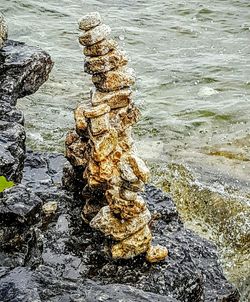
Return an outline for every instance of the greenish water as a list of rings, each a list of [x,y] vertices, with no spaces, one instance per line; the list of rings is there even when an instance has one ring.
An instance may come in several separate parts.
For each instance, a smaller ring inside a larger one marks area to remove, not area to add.
[[[106,23],[112,26],[113,35],[126,50],[131,60],[129,65],[136,70],[138,76],[135,88],[135,99],[142,112],[141,122],[136,126],[135,132],[139,152],[152,168],[153,182],[171,192],[187,224],[201,234],[213,240],[219,245],[224,269],[229,278],[242,290],[242,301],[249,301],[249,262],[245,261],[249,258],[249,241],[239,240],[238,231],[249,232],[248,218],[250,191],[250,101],[250,0],[217,0],[213,1],[155,0],[146,1],[136,0],[111,1],[49,0],[40,1],[30,0],[1,0],[0,9],[5,15],[9,24],[10,37],[41,47],[49,52],[56,63],[49,80],[36,94],[19,101],[19,107],[25,112],[28,143],[31,148],[55,151],[63,151],[65,132],[74,125],[72,111],[81,100],[88,98],[89,90],[91,86],[90,77],[83,72],[83,57],[81,48],[77,41],[77,18],[90,11],[100,11]],[[175,181],[175,175],[171,177],[167,165],[174,162],[183,165],[187,165],[203,176],[197,187],[190,186],[189,177],[184,173],[180,181]],[[218,192],[220,203],[218,212],[206,211],[204,207],[204,198],[211,206],[216,206],[217,197],[207,192]],[[219,219],[219,211],[238,208],[238,212],[227,210],[227,219]],[[227,224],[228,219],[234,219],[236,214],[242,218],[237,220],[237,224]],[[232,248],[227,239],[219,239],[218,232],[224,238],[231,234],[230,241],[234,243]],[[205,182],[208,191],[202,189]],[[243,207],[237,207],[239,199]],[[187,206],[186,202],[187,198],[191,203]],[[191,201],[197,205],[194,209]]]

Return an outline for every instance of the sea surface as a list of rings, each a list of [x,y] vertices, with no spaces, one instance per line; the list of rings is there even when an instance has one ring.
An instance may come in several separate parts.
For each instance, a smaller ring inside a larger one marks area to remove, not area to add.
[[[73,110],[78,103],[88,99],[91,84],[89,75],[83,73],[83,54],[77,38],[79,34],[77,20],[83,15],[92,11],[99,11],[105,23],[111,26],[113,36],[127,52],[130,58],[130,66],[136,70],[137,76],[134,98],[142,113],[141,120],[135,128],[135,135],[140,154],[150,166],[152,171],[152,181],[174,195],[177,204],[188,226],[218,244],[224,269],[229,279],[241,289],[242,301],[249,301],[250,265],[249,253],[250,229],[249,223],[250,175],[250,0],[244,0],[194,0],[115,0],[87,0],[0,0],[0,9],[4,14],[9,25],[9,37],[33,45],[37,45],[50,53],[55,64],[49,80],[37,93],[19,101],[19,107],[25,111],[28,147],[40,150],[63,151],[65,135],[68,129],[73,127]],[[193,196],[200,196],[198,209],[202,208],[201,202],[217,200],[213,194],[218,194],[221,206],[217,212],[205,211],[194,211],[191,206],[182,207],[186,196],[191,205]],[[196,194],[189,194],[194,188],[185,178],[185,168],[200,174]],[[171,184],[173,178],[169,177],[174,166],[182,176],[182,184],[177,181]],[[224,209],[233,209],[225,219],[216,215]],[[236,223],[227,224],[230,219]],[[205,185],[207,191],[202,194]]]

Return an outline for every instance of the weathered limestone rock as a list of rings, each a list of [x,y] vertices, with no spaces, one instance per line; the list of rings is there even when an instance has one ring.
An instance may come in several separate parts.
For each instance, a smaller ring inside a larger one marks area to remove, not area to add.
[[[101,56],[105,55],[109,52],[117,48],[118,48],[118,44],[115,40],[111,39],[105,39],[95,44],[88,46],[85,47],[83,52],[85,56],[95,57],[96,56]]]
[[[80,37],[79,42],[85,46],[84,52],[87,57],[84,66],[85,72],[93,75],[92,80],[96,88],[91,90],[89,104],[81,104],[75,111],[76,132],[67,134],[66,143],[66,155],[73,166],[75,172],[69,175],[77,175],[77,169],[84,166],[82,177],[86,185],[81,196],[87,198],[82,213],[82,219],[92,227],[100,231],[117,242],[112,247],[109,242],[108,247],[114,259],[129,259],[148,251],[147,258],[149,262],[161,261],[167,256],[166,249],[159,247],[150,249],[152,236],[148,225],[151,218],[146,202],[139,193],[144,191],[144,183],[148,181],[150,172],[143,161],[137,156],[131,132],[131,126],[137,122],[140,114],[138,109],[133,103],[131,97],[132,92],[130,86],[134,84],[135,78],[133,69],[126,67],[128,60],[123,51],[118,49],[116,41],[106,39],[110,32],[110,28],[101,23],[100,14],[92,13],[80,19],[79,28],[85,31]]]
[[[92,80],[97,89],[103,92],[108,92],[118,90],[127,87],[129,87],[135,83],[135,78],[133,74],[134,73],[132,68],[119,68],[119,69],[112,71],[114,70],[105,73],[97,74],[96,74],[92,76]]]
[[[118,138],[116,130],[113,128],[111,128],[109,132],[102,135],[103,136],[98,136],[94,137],[93,143],[94,145],[93,159],[94,159],[99,162],[100,161],[105,160],[108,155],[115,150],[116,147],[118,143]]]
[[[114,50],[102,56],[92,57],[90,57],[85,60],[84,68],[85,72],[89,73],[90,74],[94,74],[106,72],[111,70],[115,68],[121,67],[127,64],[128,60],[124,52],[118,50]]]
[[[87,143],[81,139],[75,131],[69,131],[67,135],[65,145],[66,143],[66,152],[65,156],[70,162],[73,166],[84,166],[87,164],[87,160],[85,155],[86,151]]]
[[[0,11],[0,49],[2,48],[4,44],[7,39],[8,35],[8,30],[7,23],[6,23],[4,18],[2,14],[1,13]]]
[[[104,24],[101,24],[96,27],[91,29],[80,35],[79,40],[80,44],[81,44],[84,46],[89,46],[99,42],[103,40],[109,36],[111,32],[111,31],[110,27]]]
[[[110,107],[112,109],[116,109],[124,107],[126,107],[130,104],[132,91],[129,89],[122,89],[117,91],[113,91],[108,93],[104,93],[96,90],[97,89],[92,89],[91,92],[91,102],[93,106],[97,106],[101,104],[107,103]]]
[[[94,27],[95,27],[101,23],[101,17],[99,13],[97,12],[93,12],[91,13],[90,13],[81,18],[78,22],[79,24],[79,29],[83,30],[87,30],[86,31]]]
[[[151,232],[147,224],[144,228],[139,231],[128,238],[112,246],[111,250],[112,256],[115,259],[127,259],[132,258],[147,251],[150,247],[152,236]]]
[[[80,133],[85,130],[86,130],[88,125],[84,114],[85,110],[85,107],[83,105],[79,105],[76,109],[74,113],[74,115],[76,126],[76,130],[79,134]]]
[[[109,116],[108,114],[104,114],[104,115],[99,116],[91,119],[90,124],[91,122],[91,132],[94,136],[97,135],[107,132],[110,129]]]
[[[116,217],[112,212],[109,206],[104,206],[99,212],[90,222],[90,226],[104,233],[105,236],[109,236],[115,240],[120,241],[126,238],[130,238],[131,235],[142,229],[146,225],[148,224],[151,218],[151,215],[147,208],[144,212],[142,212],[136,217],[132,219],[128,220],[122,220]]]
[[[106,104],[101,104],[101,105],[94,107],[87,107],[86,105],[84,112],[85,117],[90,118],[95,118],[109,112],[110,111],[110,107]]]

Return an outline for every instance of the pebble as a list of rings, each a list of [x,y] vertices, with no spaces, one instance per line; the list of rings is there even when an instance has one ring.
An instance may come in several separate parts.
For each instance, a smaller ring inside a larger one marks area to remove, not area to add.
[[[94,107],[90,106],[86,106],[84,110],[84,114],[86,118],[95,118],[109,112],[110,111],[110,107],[106,104],[101,104],[101,105]]]
[[[99,135],[108,131],[110,127],[109,119],[109,115],[107,113],[102,115],[91,119],[90,123],[91,127],[91,131],[94,136],[97,135]]]

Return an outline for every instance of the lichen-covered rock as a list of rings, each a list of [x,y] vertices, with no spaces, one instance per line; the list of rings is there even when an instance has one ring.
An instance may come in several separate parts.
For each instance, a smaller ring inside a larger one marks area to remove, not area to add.
[[[112,109],[116,109],[124,107],[126,107],[130,104],[132,91],[129,89],[122,89],[117,91],[113,91],[108,93],[104,93],[96,90],[97,89],[92,89],[91,94],[91,102],[93,106],[97,106],[101,104],[107,103],[110,107]]]
[[[84,46],[89,46],[99,42],[105,39],[110,35],[111,31],[110,27],[104,24],[102,24],[85,32],[79,36],[79,42]]]
[[[83,51],[84,55],[87,56],[93,57],[97,56],[101,56],[105,55],[109,52],[113,50],[118,48],[118,44],[115,40],[111,39],[105,39],[103,40],[90,46],[86,46]]]
[[[84,30],[86,31],[94,27],[95,27],[101,23],[101,17],[99,13],[97,12],[92,12],[84,16],[78,21],[79,27],[80,30]]]
[[[101,73],[109,71],[115,68],[123,67],[126,63],[127,64],[128,60],[124,52],[123,52],[119,50],[114,50],[102,56],[92,57],[86,58],[84,65],[84,69],[86,73],[92,74]]]
[[[0,49],[2,48],[4,44],[7,39],[8,35],[8,29],[7,24],[5,20],[3,15],[2,15],[0,11]]]
[[[119,68],[119,69],[112,71],[114,70],[105,73],[97,74],[96,74],[92,76],[92,80],[97,89],[103,92],[108,92],[118,90],[127,87],[129,87],[135,83],[135,78],[134,74],[133,69],[129,68]]]

